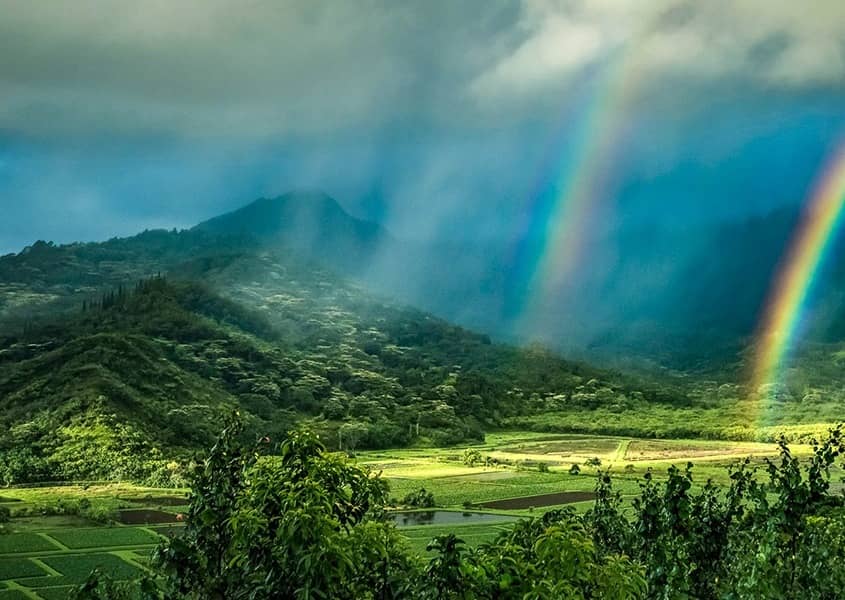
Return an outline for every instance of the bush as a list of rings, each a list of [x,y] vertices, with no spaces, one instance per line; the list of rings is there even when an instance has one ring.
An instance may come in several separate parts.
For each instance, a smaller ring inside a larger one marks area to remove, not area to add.
[[[418,508],[430,508],[436,505],[435,499],[433,493],[428,491],[424,487],[418,490],[410,493],[405,496],[402,501],[402,505]]]
[[[483,460],[481,453],[476,449],[466,449],[463,454],[463,462],[466,466],[473,467],[482,462]]]

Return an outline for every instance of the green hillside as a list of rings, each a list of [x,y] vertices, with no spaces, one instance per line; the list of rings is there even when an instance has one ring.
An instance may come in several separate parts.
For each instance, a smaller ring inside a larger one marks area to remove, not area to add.
[[[65,247],[40,244],[23,254],[0,260],[6,289],[0,350],[0,411],[4,433],[0,441],[0,475],[5,482],[74,479],[144,479],[166,484],[179,478],[183,464],[194,451],[207,446],[225,414],[239,409],[248,424],[248,435],[278,435],[300,422],[308,421],[330,446],[349,450],[414,445],[444,445],[483,437],[483,433],[510,418],[566,405],[585,409],[627,401],[684,402],[683,394],[564,360],[542,349],[521,349],[492,343],[488,337],[457,327],[426,313],[374,299],[358,287],[292,255],[261,250],[246,241],[194,232],[149,232],[131,239]]]

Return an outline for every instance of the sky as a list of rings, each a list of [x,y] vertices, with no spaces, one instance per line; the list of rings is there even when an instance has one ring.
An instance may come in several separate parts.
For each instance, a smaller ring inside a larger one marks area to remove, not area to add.
[[[62,242],[96,240],[158,227],[185,227],[258,198],[301,188],[324,189],[355,215],[380,221],[398,235],[410,238],[509,237],[534,196],[557,184],[577,163],[584,139],[600,133],[611,143],[598,164],[610,228],[658,222],[673,226],[740,217],[803,201],[820,166],[845,133],[845,5],[839,0],[776,2],[769,0],[475,0],[167,1],[79,0],[75,2],[0,0],[0,254],[17,251],[38,238]]]

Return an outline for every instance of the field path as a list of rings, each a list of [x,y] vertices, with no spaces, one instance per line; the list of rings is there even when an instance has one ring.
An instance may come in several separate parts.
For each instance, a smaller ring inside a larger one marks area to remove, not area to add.
[[[63,574],[58,571],[54,569],[38,558],[32,557],[28,560],[30,560],[36,564],[45,571],[51,576],[57,577],[61,577]]]
[[[35,535],[49,542],[59,550],[64,551],[68,551],[71,549],[59,541],[50,536],[46,533],[42,532],[35,532]]]
[[[21,593],[25,596],[34,600],[41,600],[41,597],[37,595],[34,591],[19,584],[14,581],[6,581],[5,584],[8,587],[4,588],[0,588],[1,589],[15,590]]]
[[[618,444],[613,460],[616,461],[623,462],[627,453],[629,447],[633,439],[624,439]]]

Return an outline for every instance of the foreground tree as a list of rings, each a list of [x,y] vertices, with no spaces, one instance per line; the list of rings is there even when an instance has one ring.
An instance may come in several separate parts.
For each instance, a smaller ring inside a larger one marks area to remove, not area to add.
[[[240,426],[236,421],[228,426],[204,463],[197,467],[185,533],[161,547],[156,556],[164,575],[165,597],[231,600],[243,598],[321,598],[356,599],[401,597],[414,567],[404,542],[393,526],[380,519],[387,492],[386,482],[349,462],[341,455],[327,453],[315,436],[306,432],[293,432],[281,445],[278,456],[263,456],[259,448],[245,453],[237,442]]]

